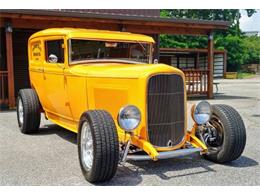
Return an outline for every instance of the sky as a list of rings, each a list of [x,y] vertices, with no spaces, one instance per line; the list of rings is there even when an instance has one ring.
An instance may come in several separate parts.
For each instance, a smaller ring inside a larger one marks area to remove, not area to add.
[[[260,10],[257,10],[257,13],[254,13],[253,16],[249,17],[247,17],[247,14],[245,10],[242,10],[240,11],[242,16],[241,15],[240,22],[240,27],[242,31],[259,31],[260,33]]]

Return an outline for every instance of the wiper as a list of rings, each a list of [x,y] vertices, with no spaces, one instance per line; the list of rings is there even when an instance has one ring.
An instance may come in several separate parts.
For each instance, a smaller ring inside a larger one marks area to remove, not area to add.
[[[146,49],[143,45],[143,44],[138,41],[136,42],[141,46],[143,50],[143,54],[146,55]]]
[[[144,51],[144,55],[146,51],[146,50],[142,43],[141,44],[138,40],[137,43],[141,46]]]

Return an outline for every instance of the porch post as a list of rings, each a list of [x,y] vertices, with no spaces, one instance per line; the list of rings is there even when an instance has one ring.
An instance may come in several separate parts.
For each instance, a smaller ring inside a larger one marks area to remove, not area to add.
[[[227,52],[225,49],[223,59],[223,67],[224,71],[223,69],[223,74],[224,78],[226,78],[226,74],[227,64]]]
[[[159,49],[160,41],[160,35],[159,34],[155,34],[154,36],[153,34],[153,37],[156,43],[155,42],[154,51],[154,55],[153,55],[155,60],[156,59],[157,59],[159,63],[160,58],[159,60],[160,56],[160,47]]]
[[[14,76],[13,59],[13,55],[12,38],[12,27],[10,22],[7,22],[5,26],[6,45],[6,56],[7,62],[8,80],[8,96],[9,102],[8,100],[9,106],[9,108],[11,108],[15,107],[15,101],[14,84]]]
[[[197,51],[196,56],[195,69],[198,69],[199,67],[199,58],[200,54],[199,56],[199,51]]]
[[[214,69],[213,64],[214,51],[213,35],[211,31],[208,35],[208,85],[207,83],[208,87],[208,98],[212,99],[213,97],[213,67]]]

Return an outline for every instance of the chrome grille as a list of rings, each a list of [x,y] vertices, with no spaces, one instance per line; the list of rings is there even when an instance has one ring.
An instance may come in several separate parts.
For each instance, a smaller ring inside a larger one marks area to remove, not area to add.
[[[185,113],[184,110],[184,85],[182,77],[179,75],[173,74],[169,75],[164,74],[160,75],[155,75],[149,79],[148,88],[148,133],[151,144],[161,147],[172,146],[179,144],[182,140],[184,136]]]

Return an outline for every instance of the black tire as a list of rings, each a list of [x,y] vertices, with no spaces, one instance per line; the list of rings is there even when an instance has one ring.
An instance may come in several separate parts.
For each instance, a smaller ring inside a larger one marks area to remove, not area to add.
[[[34,133],[38,131],[40,124],[41,117],[40,104],[37,94],[34,89],[21,89],[18,94],[17,101],[17,115],[18,125],[22,133],[26,134],[30,133]],[[19,117],[21,113],[19,111],[19,107],[21,103],[22,105],[23,117],[20,121]]]
[[[207,159],[214,162],[221,163],[225,163],[236,160],[236,159],[240,157],[245,147],[246,141],[246,131],[244,123],[241,117],[237,111],[233,108],[231,106],[225,105],[219,104],[221,105],[212,105],[212,111],[213,109],[212,118],[210,122],[210,123],[215,124],[211,121],[215,118],[220,121],[218,123],[220,124],[223,130],[222,135],[223,133],[222,143],[217,151],[211,150],[210,146],[209,148],[209,153],[204,155],[206,159]]]
[[[117,130],[113,119],[109,113],[103,110],[93,110],[83,113],[81,117],[78,130],[78,153],[80,165],[83,174],[86,180],[92,183],[102,182],[110,180],[115,174],[117,169],[119,158],[119,144]],[[92,167],[88,170],[85,168],[82,155],[82,148],[81,144],[82,140],[82,127],[85,122],[89,124],[93,142],[93,154]]]

